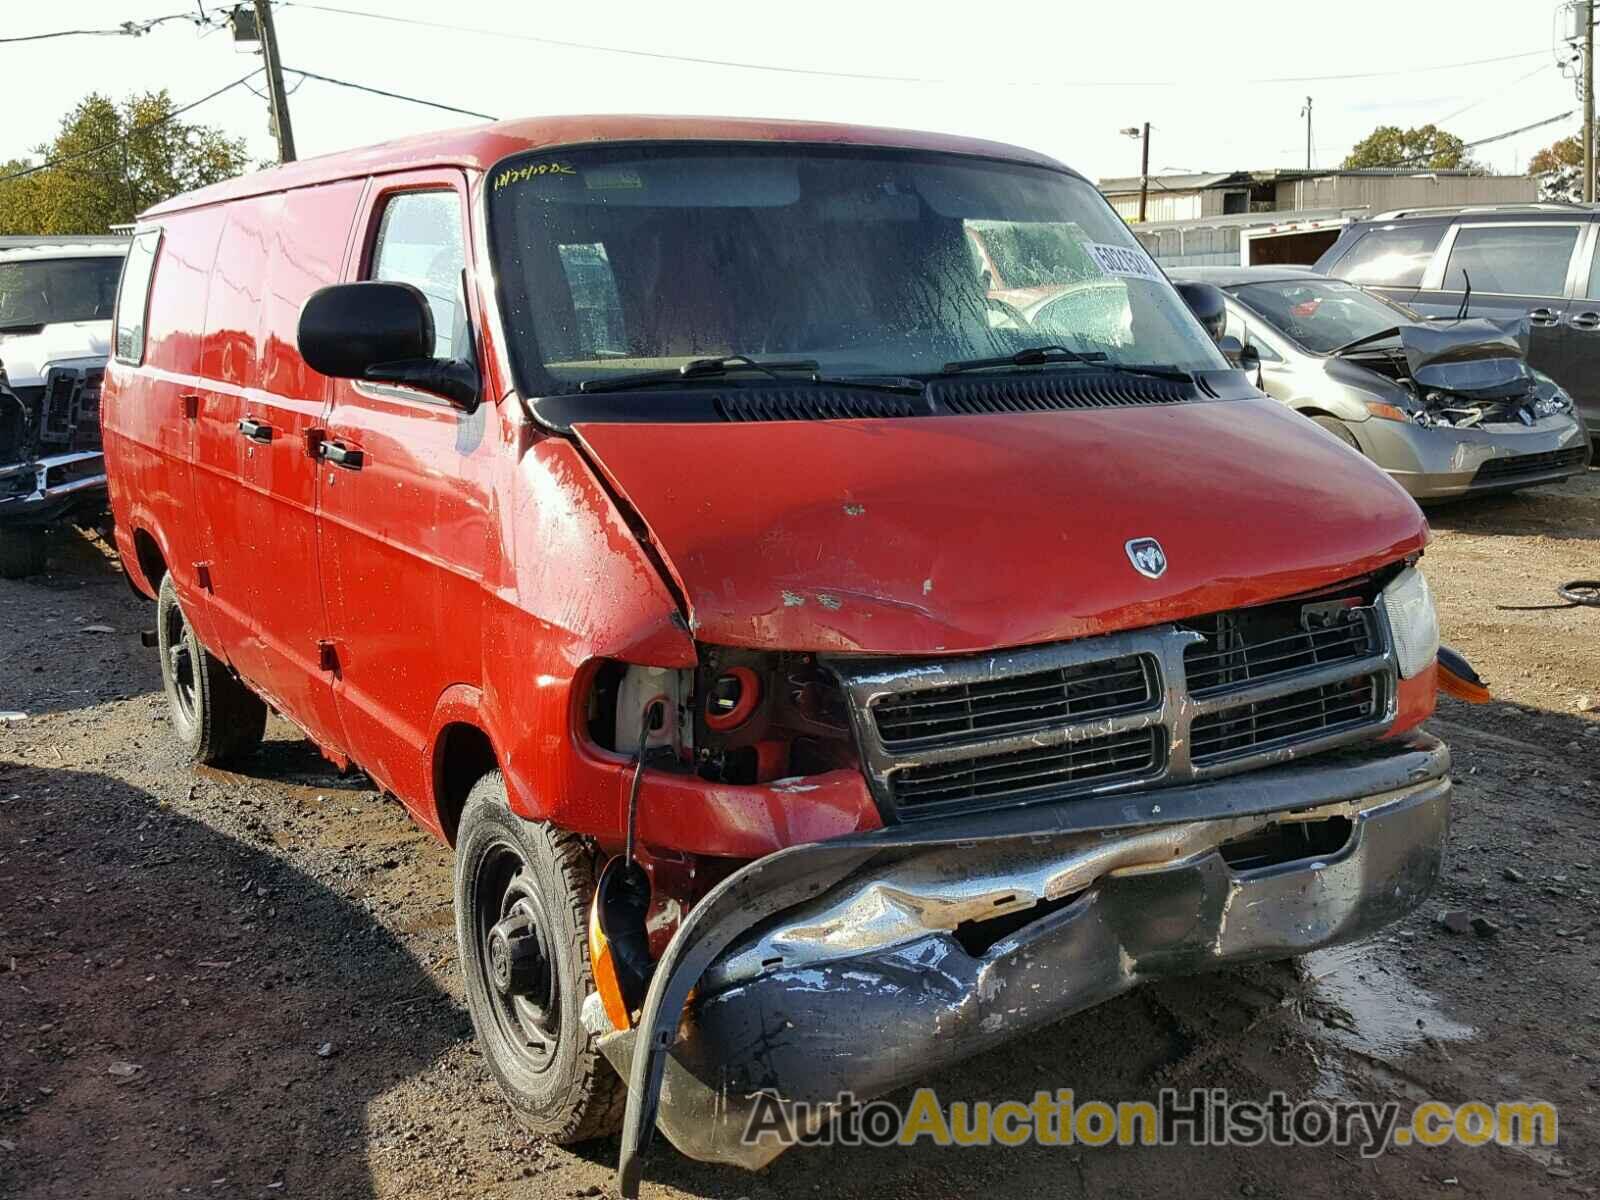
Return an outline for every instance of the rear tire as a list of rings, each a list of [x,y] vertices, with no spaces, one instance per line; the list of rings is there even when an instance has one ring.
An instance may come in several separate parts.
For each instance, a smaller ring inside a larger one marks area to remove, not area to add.
[[[583,1002],[595,989],[588,953],[587,918],[596,878],[595,854],[580,837],[545,823],[526,822],[510,811],[503,775],[495,770],[478,781],[468,796],[459,825],[455,865],[455,907],[458,944],[468,1005],[483,1054],[515,1116],[530,1130],[563,1145],[610,1135],[620,1127],[627,1090],[581,1022]]]
[[[218,765],[237,760],[257,748],[263,740],[268,707],[223,662],[210,655],[200,643],[182,608],[170,573],[162,578],[157,599],[157,629],[162,675],[173,727],[194,762],[206,765]]]
[[[1317,424],[1345,443],[1358,453],[1363,453],[1359,444],[1345,423],[1336,417],[1321,415],[1317,415],[1310,418]]]
[[[47,531],[43,528],[24,527],[0,531],[0,578],[14,580],[26,578],[43,573],[47,565]]]

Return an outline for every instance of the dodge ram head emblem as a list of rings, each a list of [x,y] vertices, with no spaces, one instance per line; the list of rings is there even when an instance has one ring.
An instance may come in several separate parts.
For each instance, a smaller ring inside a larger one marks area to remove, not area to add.
[[[1167,558],[1159,542],[1152,538],[1136,538],[1125,543],[1125,550],[1132,565],[1141,574],[1153,580],[1162,576],[1167,568]]]

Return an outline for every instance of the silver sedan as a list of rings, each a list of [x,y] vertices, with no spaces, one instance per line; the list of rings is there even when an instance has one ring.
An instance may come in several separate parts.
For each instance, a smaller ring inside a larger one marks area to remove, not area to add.
[[[1418,501],[1439,501],[1557,481],[1586,470],[1590,459],[1590,441],[1568,395],[1554,380],[1526,366],[1527,322],[1509,323],[1471,318],[1432,322],[1350,284],[1294,267],[1176,268],[1172,277],[1211,283],[1224,291],[1228,309],[1226,332],[1244,348],[1242,364],[1255,372],[1264,391],[1303,414],[1381,466]]]

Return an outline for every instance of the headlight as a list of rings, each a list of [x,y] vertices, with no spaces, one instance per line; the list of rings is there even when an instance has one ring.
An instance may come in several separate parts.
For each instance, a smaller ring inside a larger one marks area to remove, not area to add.
[[[1553,387],[1551,391],[1536,398],[1533,407],[1535,417],[1540,418],[1570,412],[1573,406],[1571,398],[1560,387]]]
[[[1406,679],[1416,677],[1437,657],[1440,639],[1437,616],[1429,587],[1422,573],[1414,568],[1407,568],[1382,591],[1381,598],[1401,676]]]

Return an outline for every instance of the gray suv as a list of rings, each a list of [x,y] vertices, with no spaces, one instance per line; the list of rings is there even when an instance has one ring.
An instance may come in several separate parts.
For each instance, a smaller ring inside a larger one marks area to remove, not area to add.
[[[1600,207],[1558,203],[1400,210],[1350,225],[1314,265],[1316,271],[1352,282],[1404,305],[1429,319],[1455,318],[1466,304],[1467,315],[1502,319],[1526,316],[1531,326],[1528,364],[1554,378],[1575,399],[1591,437],[1600,438],[1600,217]]]

